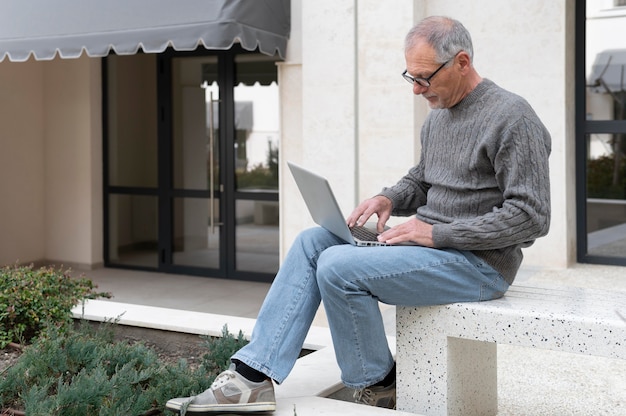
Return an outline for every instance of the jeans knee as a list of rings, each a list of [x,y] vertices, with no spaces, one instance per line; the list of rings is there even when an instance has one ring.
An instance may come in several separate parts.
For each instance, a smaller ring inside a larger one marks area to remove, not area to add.
[[[334,246],[322,252],[318,260],[316,275],[318,286],[322,292],[330,288],[338,289],[343,289],[347,284],[347,279],[349,279],[349,271],[350,265],[345,263],[346,256],[339,254],[337,249]]]
[[[301,239],[305,241],[313,240],[317,240],[321,238],[326,238],[328,234],[328,231],[321,227],[311,227],[313,228],[304,229],[299,233],[297,238]]]
[[[294,245],[298,245],[304,247],[307,251],[311,249],[319,251],[326,249],[330,245],[337,244],[333,241],[336,237],[322,227],[314,227],[301,231],[297,236]]]

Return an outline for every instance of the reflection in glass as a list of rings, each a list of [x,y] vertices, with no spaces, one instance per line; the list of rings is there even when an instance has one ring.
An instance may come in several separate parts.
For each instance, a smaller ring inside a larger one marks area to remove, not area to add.
[[[258,272],[275,274],[278,270],[279,264],[279,209],[277,201],[238,200],[236,206],[236,270]]]
[[[587,163],[587,213],[588,253],[593,255],[626,257],[626,161],[623,147],[619,146],[615,147],[615,143],[624,144],[623,134],[595,135],[587,135],[588,141],[589,156]]]
[[[174,188],[181,189],[210,190],[210,177],[212,177],[214,186],[219,180],[219,161],[217,157],[219,153],[218,140],[219,114],[218,110],[219,90],[217,80],[217,57],[211,57],[177,58],[172,61],[172,96],[174,101],[172,127],[172,141]],[[209,96],[214,100],[211,104]]]
[[[213,268],[220,268],[220,256],[219,252],[220,246],[219,234],[220,226],[210,227],[210,206],[211,200],[207,198],[175,198],[173,209],[173,263],[179,265]],[[218,216],[219,200],[214,199],[214,213]]]
[[[610,133],[586,135],[587,185],[587,244],[588,254],[609,257],[626,257],[626,132],[619,128]],[[626,120],[626,48],[625,33],[626,15],[623,8],[615,7],[616,3],[593,1],[587,1],[586,36],[585,40],[586,80],[586,120],[595,121]]]
[[[598,52],[594,58],[593,64],[590,70],[587,74],[587,118],[591,120],[626,120],[626,49],[618,50],[603,50]]]
[[[626,44],[624,40],[626,15],[623,11],[620,13],[607,7],[606,2],[592,1],[587,1],[586,37],[586,69],[587,91],[587,118],[591,120],[626,120]]]
[[[278,242],[278,118],[279,112],[276,67],[273,59],[260,54],[244,54],[235,58],[235,78],[233,95],[228,94],[228,89],[219,90],[223,79],[218,76],[218,57],[212,56],[174,58],[172,62],[172,98],[173,102],[172,137],[173,182],[175,191],[194,191],[193,197],[185,197],[180,193],[173,200],[172,226],[173,264],[222,270],[231,269],[274,274],[278,268],[279,249]],[[220,204],[229,208],[234,201],[236,212],[220,212]],[[263,193],[262,199],[266,199],[269,191],[273,201],[260,201],[257,193]],[[220,159],[220,152],[233,158],[226,163]],[[235,191],[246,192],[243,197],[237,192],[231,192],[234,174]],[[220,125],[234,121],[234,125]],[[235,110],[231,119],[230,110]]]
[[[158,212],[157,197],[153,196],[117,194],[110,194],[109,199],[109,261],[114,264],[121,264],[142,267],[158,267]]]
[[[273,58],[256,55],[239,55],[236,60],[236,86],[234,90],[235,102],[235,169],[237,190],[250,192],[259,191],[278,191],[279,110],[279,99],[278,86],[276,82],[276,68]]]

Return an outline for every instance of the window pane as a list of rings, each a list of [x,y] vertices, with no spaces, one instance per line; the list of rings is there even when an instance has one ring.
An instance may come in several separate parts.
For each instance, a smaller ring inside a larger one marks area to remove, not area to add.
[[[626,38],[624,28],[626,21],[626,8],[613,8],[605,2],[595,1],[587,1],[586,42],[586,70],[587,92],[586,113],[589,120],[626,120]]]
[[[237,84],[234,89],[235,103],[235,148],[236,186],[238,191],[274,191],[278,191],[278,159],[279,137],[279,99],[278,86],[276,82],[277,73],[275,63],[272,58],[254,54],[252,55],[241,55],[236,58],[236,76]]]
[[[618,130],[608,133],[593,133],[585,135],[586,153],[586,193],[587,255],[626,258],[626,132]],[[586,119],[595,121],[626,120],[626,40],[624,28],[626,24],[626,10],[616,1],[586,1],[586,36],[585,40],[586,80]]]
[[[588,253],[592,255],[626,257],[626,160],[624,156],[625,134],[613,134],[601,135],[592,134],[587,136],[588,149],[587,174],[587,217]]]
[[[120,56],[112,55],[107,58],[107,89],[108,153],[109,185],[114,186],[143,187],[157,187],[157,108],[155,55],[138,54],[130,56]]]
[[[279,212],[278,201],[238,200],[236,206],[237,221],[236,228],[236,265],[238,271],[250,271],[273,274],[277,273],[279,265]]]
[[[219,236],[220,226],[217,224],[219,200],[213,200],[213,209],[211,209],[211,200],[207,198],[175,198],[173,206],[173,264],[199,267],[220,268],[220,241]],[[213,214],[213,223],[210,219]]]
[[[158,267],[158,211],[157,196],[110,194],[109,199],[109,261],[114,264],[121,264],[142,267]]]
[[[174,103],[173,110],[172,142],[174,187],[180,189],[209,190],[212,176],[214,189],[219,189],[219,105],[220,93],[217,80],[217,57],[211,56],[193,58],[175,58],[172,62],[172,97]]]

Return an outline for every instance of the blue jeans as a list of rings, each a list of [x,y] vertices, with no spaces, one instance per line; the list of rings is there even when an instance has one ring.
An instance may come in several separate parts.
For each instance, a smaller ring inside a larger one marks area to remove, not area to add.
[[[469,252],[448,249],[444,250],[416,246],[356,247],[346,243],[322,228],[312,228],[304,231],[298,236],[286,257],[262,305],[250,342],[232,357],[265,374],[279,383],[283,382],[295,364],[319,305],[323,301],[343,382],[346,386],[357,389],[368,387],[384,379],[393,366],[393,358],[388,346],[378,302],[395,305],[418,306],[489,300],[501,297],[509,286],[502,276],[478,257]]]

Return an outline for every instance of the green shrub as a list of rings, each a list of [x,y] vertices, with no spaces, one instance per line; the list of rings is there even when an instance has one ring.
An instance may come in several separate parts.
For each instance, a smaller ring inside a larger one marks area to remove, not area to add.
[[[196,395],[210,387],[215,375],[224,369],[212,362],[213,353],[230,357],[242,345],[224,328],[223,339],[206,339],[206,346],[215,349],[205,355],[203,365],[192,371],[184,359],[176,364],[162,362],[154,351],[140,343],[115,342],[110,323],[95,329],[84,323],[78,330],[70,329],[64,332],[55,327],[47,327],[45,333],[25,349],[17,364],[10,368],[0,379],[0,408],[22,409],[30,416],[90,416],[137,415],[160,414],[164,409],[165,402],[171,398]]]
[[[21,266],[17,265],[0,268],[0,348],[4,348],[9,342],[28,343],[42,331],[47,325],[55,325],[63,328],[72,322],[71,309],[81,301],[85,299],[92,299],[100,297],[110,297],[109,293],[100,293],[95,291],[96,287],[91,281],[85,278],[72,278],[67,270],[45,267],[35,269],[31,266]]]
[[[202,358],[202,364],[209,373],[215,376],[222,372],[230,366],[230,357],[247,343],[241,330],[240,330],[236,339],[229,331],[227,325],[224,325],[221,337],[200,336],[204,341],[204,346],[209,350]]]

